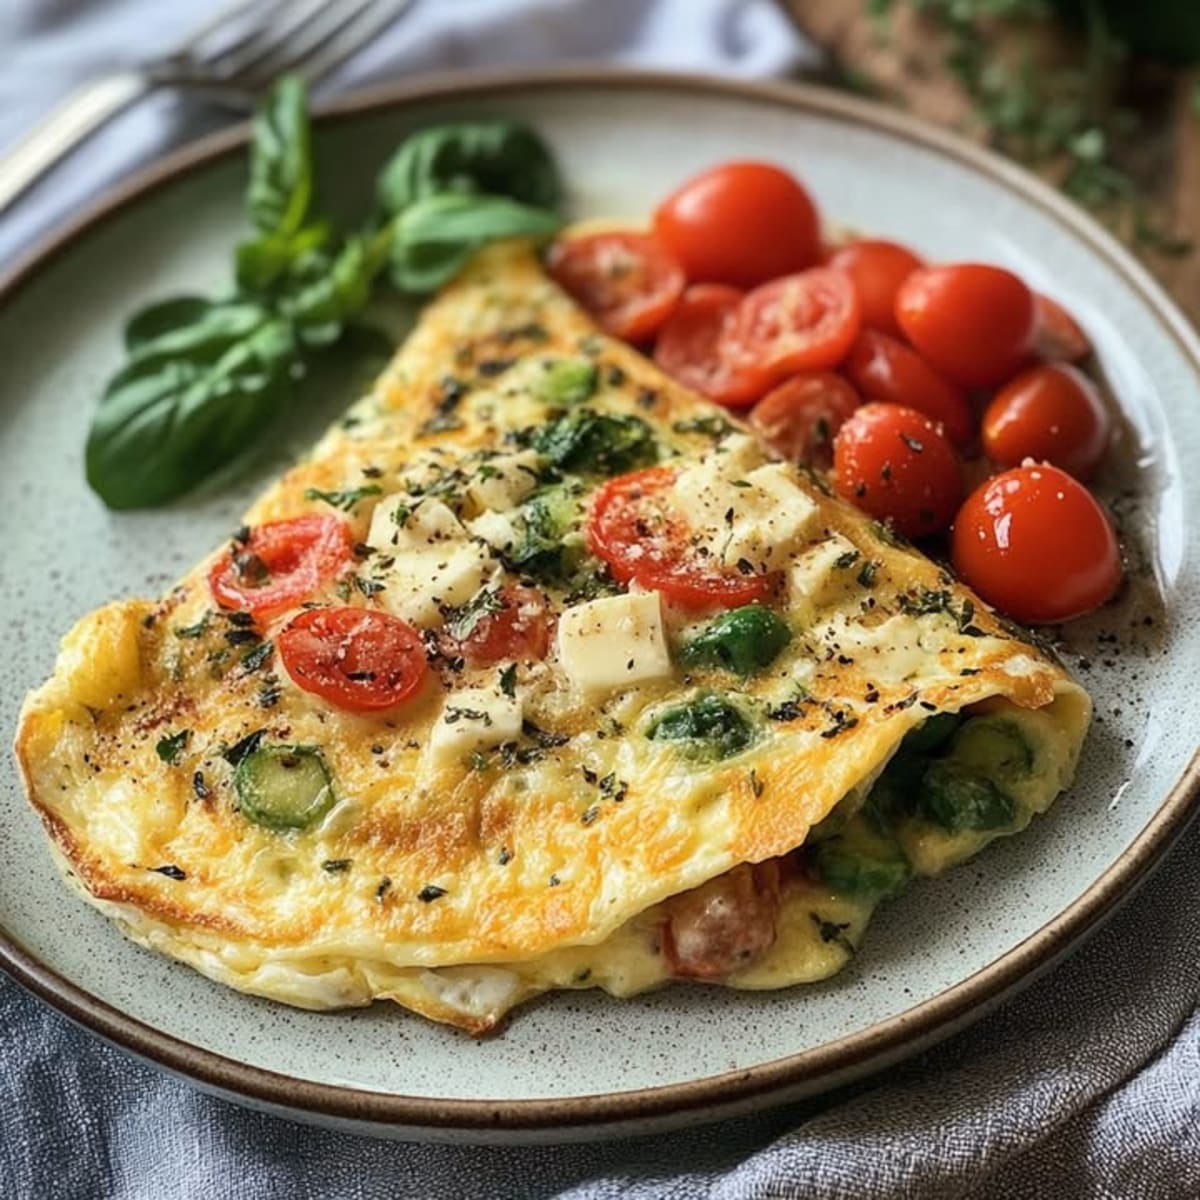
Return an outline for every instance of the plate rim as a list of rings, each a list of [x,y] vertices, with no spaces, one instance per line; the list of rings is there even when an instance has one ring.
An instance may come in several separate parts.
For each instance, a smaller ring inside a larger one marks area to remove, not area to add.
[[[1198,750],[1172,789],[1115,863],[1046,924],[983,968],[918,1005],[856,1033],[753,1067],[655,1087],[564,1098],[498,1099],[437,1099],[310,1081],[235,1060],[164,1032],[112,1006],[42,962],[0,925],[0,969],[69,1018],[123,1049],[219,1093],[311,1119],[330,1118],[388,1129],[418,1129],[448,1135],[508,1131],[533,1133],[708,1115],[769,1100],[774,1093],[825,1090],[947,1036],[1050,966],[1099,927],[1161,860],[1194,816],[1200,800],[1200,755]],[[946,130],[864,99],[793,81],[746,81],[701,74],[587,65],[432,73],[361,89],[313,105],[314,120],[322,124],[435,100],[580,87],[598,89],[636,88],[723,96],[860,124],[951,158],[1046,212],[1111,266],[1165,327],[1200,379],[1200,338],[1180,309],[1128,250],[1081,209],[1023,168]],[[178,148],[109,189],[82,213],[49,232],[0,277],[0,318],[35,275],[107,221],[158,190],[245,147],[250,125],[245,121]]]

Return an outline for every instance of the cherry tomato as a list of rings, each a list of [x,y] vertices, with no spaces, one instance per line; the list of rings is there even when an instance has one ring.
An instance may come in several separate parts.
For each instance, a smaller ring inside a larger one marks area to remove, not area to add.
[[[834,446],[834,484],[837,492],[877,519],[890,521],[898,531],[912,538],[939,533],[949,526],[962,496],[961,468],[950,443],[937,424],[915,410],[896,405],[871,403],[861,406],[839,432]]]
[[[754,961],[774,943],[780,904],[779,864],[771,860],[757,864],[742,864],[694,889],[671,897],[665,906],[666,916],[662,926],[663,951],[673,975],[680,978],[719,979]]]
[[[837,365],[849,349],[860,327],[859,302],[848,275],[828,268],[814,268],[801,273],[776,279],[749,292],[738,307],[727,333],[725,352],[738,364],[755,365],[765,370],[776,380],[797,372],[828,369]]]
[[[1020,367],[1030,347],[1034,331],[1035,305],[1032,291],[1012,272],[990,265],[968,263],[924,268],[914,271],[901,286],[896,298],[896,316],[904,334],[922,356],[944,376],[963,387],[988,387],[1001,385]]]
[[[1036,320],[1034,338],[1034,350],[1039,357],[1047,361],[1059,361],[1076,362],[1086,357],[1091,351],[1091,345],[1086,335],[1070,313],[1059,303],[1046,295],[1035,293]]]
[[[485,666],[503,661],[544,659],[549,645],[550,618],[545,594],[533,586],[515,584],[501,589],[498,598],[501,607],[496,612],[485,612],[466,636],[455,642],[457,650],[474,666]]]
[[[961,390],[942,377],[911,348],[894,338],[874,330],[863,330],[852,346],[842,370],[866,400],[897,404],[913,409],[942,424],[947,435],[956,446],[961,447],[969,442],[974,432],[974,423],[969,405]]]
[[[614,577],[622,583],[634,583],[659,592],[683,607],[737,607],[766,597],[776,582],[768,576],[716,569],[693,550],[685,515],[671,505],[668,494],[677,474],[673,468],[664,466],[645,469],[614,478],[599,489],[593,501],[588,530],[590,544],[594,553],[608,564]]]
[[[835,249],[826,265],[847,272],[859,297],[863,326],[899,336],[900,329],[895,316],[895,300],[900,287],[910,274],[924,264],[910,250],[896,243],[884,240],[861,240]]]
[[[763,439],[782,456],[792,461],[827,467],[832,463],[833,439],[843,424],[860,405],[860,396],[843,377],[831,372],[814,372],[793,377],[771,391],[751,411],[749,421]]]
[[[655,231],[682,263],[690,281],[724,283],[747,287],[814,265],[819,255],[818,214],[807,192],[793,176],[776,166],[758,162],[732,162],[713,168],[687,181],[663,201],[655,213]]]
[[[982,425],[983,447],[988,457],[1001,466],[1016,466],[1027,458],[1049,462],[1082,480],[1088,479],[1104,457],[1111,431],[1111,420],[1097,389],[1083,373],[1071,365],[1056,363],[1036,366],[1019,375],[998,392],[986,410]]]
[[[584,307],[609,334],[637,343],[651,338],[670,314],[685,285],[683,269],[671,253],[654,237],[640,233],[615,231],[562,239],[552,246],[547,259],[551,277]]]
[[[699,284],[688,288],[660,332],[654,350],[655,361],[668,375],[712,400],[732,408],[743,407],[754,402],[770,385],[765,371],[753,364],[736,365],[722,351],[724,334],[743,295],[738,289],[717,284]]]
[[[426,653],[418,632],[405,621],[379,610],[350,607],[308,609],[290,622],[276,638],[277,651],[290,677],[301,688],[343,709],[365,712],[382,710],[396,706],[417,691],[427,671]]]
[[[955,519],[951,544],[953,564],[963,579],[989,603],[1016,619],[1028,623],[1058,623],[1089,612],[1113,596],[1121,580],[1120,554],[1114,531],[1102,508],[1086,488],[1067,473],[1050,465],[1029,465],[1009,470],[986,481],[969,496]]]
[[[249,612],[262,621],[295,606],[340,574],[352,563],[354,539],[347,523],[333,516],[312,514],[265,523],[251,529],[244,541],[235,541],[210,569],[207,580],[212,594],[220,607]]]

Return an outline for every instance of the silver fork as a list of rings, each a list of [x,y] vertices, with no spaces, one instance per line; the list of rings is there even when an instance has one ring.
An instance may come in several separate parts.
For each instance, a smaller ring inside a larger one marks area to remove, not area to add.
[[[45,172],[108,119],[155,88],[172,87],[199,92],[215,102],[240,111],[251,109],[278,75],[294,70],[312,84],[323,78],[409,8],[414,0],[235,0],[163,58],[101,78],[76,90],[0,159],[0,212]]]

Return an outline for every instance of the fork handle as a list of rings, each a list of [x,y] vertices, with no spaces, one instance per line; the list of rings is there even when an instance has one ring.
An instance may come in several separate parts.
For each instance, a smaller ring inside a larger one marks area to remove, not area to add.
[[[152,85],[142,74],[130,71],[107,76],[83,86],[71,94],[17,142],[7,154],[0,156],[0,214],[35,181],[98,127],[146,92]]]

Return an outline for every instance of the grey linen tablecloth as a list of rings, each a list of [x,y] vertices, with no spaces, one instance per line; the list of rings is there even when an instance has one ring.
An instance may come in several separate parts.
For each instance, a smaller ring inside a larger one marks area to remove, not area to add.
[[[331,1133],[252,1113],[204,1095],[113,1050],[0,977],[0,1198],[97,1197],[132,1200],[214,1197],[582,1197],[994,1197],[1012,1200],[1076,1197],[1200,1198],[1200,827],[1188,832],[1160,871],[1105,930],[1067,963],[971,1030],[885,1075],[827,1099],[675,1135],[588,1146],[504,1149],[406,1145]],[[334,81],[340,87],[436,66],[589,58],[756,75],[784,73],[805,54],[766,0],[419,0],[411,15]],[[168,43],[209,5],[182,0],[6,0],[0,7],[0,147],[74,83],[121,61],[132,43],[144,54]],[[0,265],[118,175],[222,119],[164,96],[124,116],[0,221]]]

